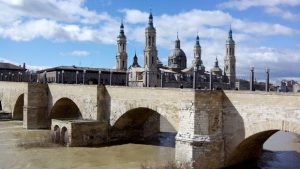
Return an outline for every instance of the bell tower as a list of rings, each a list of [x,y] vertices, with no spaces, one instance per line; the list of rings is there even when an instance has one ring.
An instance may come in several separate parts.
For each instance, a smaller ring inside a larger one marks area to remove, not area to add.
[[[149,87],[155,87],[153,86],[157,85],[157,73],[158,75],[157,62],[158,58],[157,57],[156,38],[156,30],[154,26],[153,25],[153,17],[152,12],[150,12],[149,17],[148,25],[145,29],[145,39],[144,58],[144,64],[145,70],[147,74],[146,77],[148,78],[144,81],[146,81],[146,86]]]
[[[117,38],[117,48],[116,65],[116,69],[119,70],[127,70],[127,60],[126,43],[126,37],[124,31],[124,29],[123,20],[120,27],[120,32]]]
[[[226,55],[224,60],[224,64],[225,68],[224,69],[225,75],[226,75],[228,79],[228,83],[230,84],[231,89],[233,89],[235,88],[236,72],[236,66],[235,49],[235,43],[232,36],[232,30],[230,26],[230,28],[228,38],[226,42]]]

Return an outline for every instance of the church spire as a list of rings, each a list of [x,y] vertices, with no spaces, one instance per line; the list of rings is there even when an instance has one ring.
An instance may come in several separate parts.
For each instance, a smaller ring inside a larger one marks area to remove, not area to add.
[[[229,34],[228,38],[232,39],[232,34],[231,23],[230,26]]]
[[[151,28],[155,27],[153,25],[153,17],[151,9],[150,12],[149,17],[148,26]]]
[[[178,31],[177,34],[177,38],[175,42],[175,48],[181,49],[180,48],[180,41],[178,35]]]
[[[120,31],[119,37],[125,37],[124,29],[123,20],[121,20]]]
[[[218,62],[218,58],[216,57],[215,63],[215,67],[219,67]]]
[[[200,46],[200,39],[198,34],[197,33],[196,42],[195,46]]]

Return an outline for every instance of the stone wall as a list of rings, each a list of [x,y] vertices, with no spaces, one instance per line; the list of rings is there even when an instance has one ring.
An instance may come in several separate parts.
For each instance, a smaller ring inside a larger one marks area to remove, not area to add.
[[[48,86],[45,84],[28,84],[28,93],[26,93],[24,98],[26,98],[24,104],[24,112],[23,123],[23,127],[27,129],[34,129],[49,128],[50,126],[50,120],[48,116],[48,93],[49,95]]]
[[[96,85],[82,85],[60,84],[48,84],[49,88],[49,93],[48,112],[51,113],[51,110],[55,104],[58,100],[63,98],[67,98],[71,100],[76,104],[80,111],[83,119],[97,120],[99,118],[97,114],[98,104],[97,100],[98,96],[98,90]]]
[[[2,110],[7,113],[13,113],[17,99],[23,94],[27,93],[28,87],[27,83],[11,82],[4,82],[0,81],[0,99],[2,107]]]
[[[224,91],[223,114],[223,135],[225,143],[225,153],[226,165],[238,163],[246,159],[257,157],[261,150],[263,143],[276,131],[280,130],[292,132],[300,135],[300,94],[282,93],[251,92]]]
[[[193,161],[193,166],[196,168],[218,168],[223,166],[223,150],[224,144],[222,136],[222,103],[223,95],[222,91],[196,91],[194,97],[194,101],[192,102],[181,110],[179,130],[176,139],[176,160],[183,162],[186,161],[186,162]]]
[[[79,142],[73,145],[79,145],[83,142],[95,144],[91,138],[99,137],[109,139],[108,137],[115,136],[112,132],[114,127],[118,128],[117,133],[124,136],[133,135],[135,131],[144,133],[138,133],[141,137],[148,136],[160,130],[159,119],[163,119],[171,124],[177,133],[176,140],[176,161],[194,161],[194,166],[204,168],[216,168],[237,163],[257,156],[260,152],[263,144],[275,131],[282,130],[300,134],[300,94],[229,91],[207,91],[187,89],[152,88],[136,88],[105,86],[54,84],[33,84],[0,82],[0,98],[4,112],[13,112],[17,98],[24,93],[24,117],[23,126],[29,129],[50,128],[50,113],[56,102],[62,98],[68,98],[76,104],[84,120],[97,120],[100,124],[91,124],[101,136],[93,135],[93,131],[89,129],[85,123],[76,123],[76,129]],[[157,116],[151,116],[157,112]],[[71,132],[73,126],[69,126]]]
[[[110,100],[110,125],[113,126],[116,121],[123,115],[127,112],[134,109],[139,108],[147,108],[152,110],[156,112],[165,117],[170,124],[177,130],[179,126],[179,115],[182,108],[191,103],[194,97],[192,90],[186,89],[182,90],[178,89],[158,88],[142,88],[110,87],[106,87]]]
[[[99,145],[105,143],[108,141],[107,124],[98,121],[88,120],[64,120],[52,119],[52,123],[51,127],[52,133],[56,133],[55,132],[57,126],[59,131],[58,133],[60,133],[59,143],[65,144],[68,146],[73,146],[71,147],[78,146],[92,146]]]

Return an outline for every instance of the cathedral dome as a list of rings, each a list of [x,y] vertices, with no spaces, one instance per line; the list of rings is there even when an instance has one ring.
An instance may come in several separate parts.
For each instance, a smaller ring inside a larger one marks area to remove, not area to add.
[[[181,70],[186,68],[186,64],[187,60],[186,56],[183,50],[181,49],[180,48],[180,41],[177,36],[177,39],[175,43],[175,47],[172,51],[168,59],[168,66],[171,68],[177,68]]]

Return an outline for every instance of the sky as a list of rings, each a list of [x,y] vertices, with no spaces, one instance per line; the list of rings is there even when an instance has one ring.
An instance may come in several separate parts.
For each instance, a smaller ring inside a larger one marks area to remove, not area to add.
[[[275,81],[281,79],[291,79],[300,80],[300,0],[185,0],[0,0],[0,60],[20,65],[25,62],[29,69],[39,69],[64,65],[69,66],[73,65],[80,66],[111,68],[115,68],[116,46],[116,38],[119,33],[120,21],[124,20],[125,32],[127,40],[128,65],[132,65],[132,61],[135,51],[139,57],[139,65],[143,65],[144,32],[148,21],[149,11],[151,10],[154,16],[154,25],[157,31],[158,58],[166,65],[168,57],[173,48],[177,32],[181,43],[181,47],[187,55],[187,66],[191,66],[196,35],[200,35],[200,42],[202,49],[202,59],[207,71],[211,69],[217,56],[222,69],[224,65],[225,45],[230,25],[233,31],[233,37],[236,43],[237,78],[249,79],[249,68],[254,66],[257,80],[263,80],[266,67],[270,68],[271,79]]]

